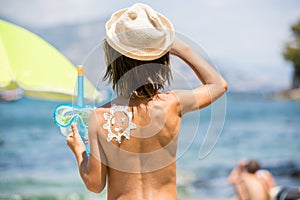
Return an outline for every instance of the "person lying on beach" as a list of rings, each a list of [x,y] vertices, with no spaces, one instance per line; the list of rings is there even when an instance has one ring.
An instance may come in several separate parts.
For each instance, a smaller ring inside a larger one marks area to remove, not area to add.
[[[259,180],[256,174],[260,168],[257,162],[252,161],[246,162],[247,161],[242,161],[237,164],[237,165],[231,172],[228,177],[228,182],[231,184],[235,186],[236,192],[239,200],[269,200],[269,195],[267,187]]]
[[[88,157],[75,125],[72,125],[72,131],[67,138],[67,144],[75,155],[82,180],[90,191],[100,193],[107,184],[107,199],[112,200],[130,199],[143,200],[153,199],[157,200],[161,199],[166,200],[178,199],[176,187],[176,160],[177,142],[181,119],[184,114],[206,107],[223,95],[227,89],[227,83],[216,70],[203,59],[187,44],[175,36],[172,24],[162,15],[146,5],[138,3],[129,8],[123,9],[114,13],[106,25],[106,37],[104,45],[107,67],[104,79],[108,79],[112,83],[112,87],[118,96],[110,102],[96,109],[91,115],[89,125],[90,156]],[[192,69],[203,84],[191,90],[184,90],[162,91],[171,80],[171,71],[169,54],[181,58]]]
[[[268,170],[262,170],[257,160],[251,160],[247,162],[242,161],[238,163],[238,165],[232,171],[228,177],[229,183],[235,185],[236,191],[239,199],[244,200],[300,200],[300,187],[290,188],[286,187],[282,187],[277,185],[273,176]]]

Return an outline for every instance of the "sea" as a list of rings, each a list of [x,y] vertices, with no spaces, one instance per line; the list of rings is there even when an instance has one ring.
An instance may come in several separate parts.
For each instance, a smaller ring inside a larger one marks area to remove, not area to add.
[[[186,200],[206,199],[210,200],[232,199],[235,195],[234,188],[227,181],[227,176],[239,161],[253,159],[258,160],[263,168],[268,170],[273,174],[278,185],[291,186],[300,186],[300,101],[280,100],[261,94],[229,93],[211,106],[200,111],[188,114],[183,117],[179,135],[179,144],[177,154],[177,183],[179,199]],[[53,121],[53,110],[62,102],[55,102],[23,98],[17,101],[9,102],[0,102],[0,199],[57,200],[106,199],[106,189],[100,194],[95,194],[88,191],[81,180],[79,175],[75,158],[67,146],[65,139]]]

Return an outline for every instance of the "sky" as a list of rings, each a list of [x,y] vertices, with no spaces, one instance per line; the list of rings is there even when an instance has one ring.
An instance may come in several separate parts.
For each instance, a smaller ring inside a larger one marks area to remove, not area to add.
[[[211,57],[216,61],[220,70],[224,67],[227,75],[232,78],[232,84],[239,85],[246,90],[249,88],[257,91],[261,87],[287,88],[290,83],[292,69],[291,64],[285,61],[282,56],[283,48],[286,42],[291,40],[292,35],[289,27],[300,18],[300,0],[195,0],[173,1],[169,0],[157,1],[140,1],[151,6],[171,20],[177,32],[187,36],[206,49]],[[0,0],[0,16],[22,25],[40,28],[52,27],[66,23],[80,23],[100,19],[107,18],[115,11],[122,8],[130,6],[138,1],[126,0],[117,1],[107,0]]]

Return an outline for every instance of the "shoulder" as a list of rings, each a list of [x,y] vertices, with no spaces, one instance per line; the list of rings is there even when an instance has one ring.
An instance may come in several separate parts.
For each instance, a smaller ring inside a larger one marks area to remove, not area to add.
[[[270,172],[266,170],[259,170],[254,174],[258,177],[261,178],[263,178],[267,176],[272,176]]]
[[[175,94],[174,91],[168,91],[164,92],[160,92],[157,94],[159,98],[169,97],[173,97],[174,96],[175,98]]]
[[[103,114],[109,110],[109,108],[108,108],[99,107],[95,109],[91,114],[89,118],[89,130],[91,130],[95,132],[96,132],[100,131],[98,130],[99,128],[99,124],[102,123],[102,122],[104,118],[103,119]]]
[[[272,173],[267,170],[258,170],[255,175],[256,175],[256,176],[258,179],[263,180],[271,184],[275,183],[274,182],[274,179]]]
[[[89,130],[89,136],[92,140],[92,138],[96,138],[101,140],[105,135],[106,134],[102,134],[105,132],[102,127],[105,122],[104,115],[104,113],[106,113],[110,112],[109,109],[110,108],[98,107],[91,113],[89,120],[88,128]]]
[[[180,101],[178,98],[178,96],[175,91],[168,91],[170,92],[160,93],[159,92],[158,99],[159,100],[161,105],[165,110],[170,110],[168,111],[174,112],[179,115],[180,115],[181,112]]]
[[[201,107],[197,98],[203,97],[204,95],[200,93],[195,93],[195,90],[175,90],[171,92],[175,95],[176,100],[179,104],[181,115],[183,115],[186,113],[198,110]]]

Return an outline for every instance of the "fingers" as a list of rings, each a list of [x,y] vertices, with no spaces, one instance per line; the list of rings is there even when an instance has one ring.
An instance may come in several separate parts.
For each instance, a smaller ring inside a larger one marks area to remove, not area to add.
[[[79,138],[80,140],[77,128],[75,124],[71,124],[71,130],[72,130],[66,138],[67,145],[68,145],[73,152],[75,152],[76,146],[78,142]]]
[[[73,124],[71,126],[71,130],[72,130],[68,136],[67,136],[66,140],[67,144],[72,151],[76,154],[80,154],[85,151],[85,148],[82,141],[76,126],[77,125]]]
[[[78,132],[77,128],[75,124],[71,124],[71,128],[72,130],[66,138],[67,143],[68,145],[71,144],[74,139],[75,138],[76,138]]]
[[[71,145],[73,140],[73,133],[70,133],[66,138],[66,142],[69,147],[73,146]]]
[[[73,137],[79,137],[79,135],[77,127],[73,122],[71,125],[72,133]]]
[[[74,134],[77,130],[77,128],[75,124],[73,122],[71,125],[72,133]]]

